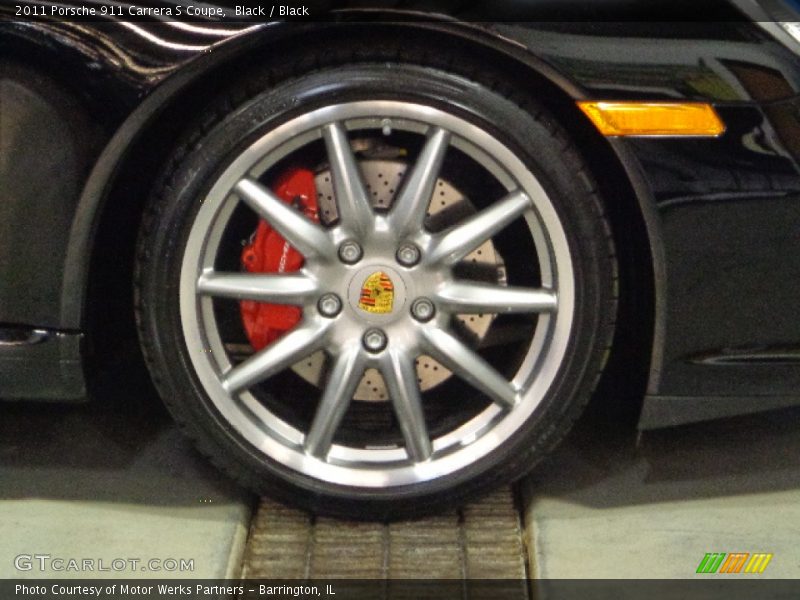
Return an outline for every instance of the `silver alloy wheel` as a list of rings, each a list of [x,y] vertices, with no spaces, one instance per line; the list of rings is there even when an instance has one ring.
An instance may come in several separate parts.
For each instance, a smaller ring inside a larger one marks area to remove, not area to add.
[[[386,488],[436,479],[471,465],[506,442],[531,415],[545,397],[565,357],[573,321],[575,287],[571,255],[559,217],[538,180],[511,150],[485,131],[459,117],[427,106],[397,101],[361,101],[325,107],[290,120],[257,139],[228,166],[205,197],[189,233],[181,268],[180,313],[183,332],[196,374],[219,413],[247,441],[274,461],[308,476],[335,484],[371,488]],[[240,202],[244,202],[306,257],[302,270],[284,275],[216,272],[214,266],[226,225]],[[329,229],[313,222],[279,200],[258,178],[281,159],[317,140],[325,142],[340,221]],[[389,212],[377,213],[370,204],[347,133],[354,130],[384,130],[388,128],[426,136],[422,153],[406,175]],[[422,225],[445,154],[452,146],[485,168],[508,191],[502,199],[440,233],[429,233]],[[465,255],[521,217],[525,220],[538,256],[542,287],[525,288],[486,284],[455,278],[454,268]],[[302,306],[303,319],[296,328],[236,366],[225,351],[213,304],[215,296]],[[455,335],[450,324],[457,313],[538,313],[536,328],[518,372],[509,380]],[[433,440],[428,434],[414,364],[418,355],[433,357],[492,401],[481,413]],[[303,432],[271,412],[249,391],[255,386],[321,349],[330,357],[329,375],[309,430]],[[399,447],[354,447],[332,443],[363,373],[369,367],[381,371],[405,442]],[[394,285],[394,304],[383,314],[364,311],[357,298],[365,279],[380,272]],[[398,249],[410,243],[421,251],[418,262],[407,267],[398,260]],[[340,259],[341,246],[355,241],[364,254],[355,262]],[[334,295],[341,301],[342,311],[320,310],[320,298]],[[430,300],[435,314],[423,318],[411,308],[420,299]],[[374,329],[385,336],[385,347],[375,343]]]

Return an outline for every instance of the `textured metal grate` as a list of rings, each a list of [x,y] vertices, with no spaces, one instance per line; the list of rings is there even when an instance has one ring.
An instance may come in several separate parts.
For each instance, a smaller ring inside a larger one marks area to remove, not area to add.
[[[520,519],[510,490],[503,490],[452,514],[413,521],[387,524],[351,522],[325,518],[314,518],[301,511],[290,509],[267,499],[262,500],[252,524],[244,561],[243,576],[247,578],[281,579],[286,578],[351,579],[526,579],[526,563]],[[520,599],[526,598],[525,586],[520,586]],[[465,580],[465,592],[470,585]]]

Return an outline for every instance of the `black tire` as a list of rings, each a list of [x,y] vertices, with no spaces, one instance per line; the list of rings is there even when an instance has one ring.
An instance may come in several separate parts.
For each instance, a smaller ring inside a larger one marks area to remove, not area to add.
[[[612,336],[616,309],[616,264],[610,230],[588,166],[557,123],[531,98],[516,94],[513,102],[505,92],[508,83],[476,71],[470,79],[441,69],[397,60],[378,64],[367,62],[333,65],[276,84],[254,94],[235,90],[226,95],[215,110],[201,116],[173,157],[160,186],[150,201],[141,229],[136,268],[136,310],[141,341],[154,381],[175,420],[214,464],[248,488],[318,513],[362,519],[391,519],[413,516],[453,507],[523,476],[565,435],[589,399],[604,364]],[[567,237],[575,274],[575,313],[566,356],[545,397],[533,413],[502,446],[464,468],[439,479],[386,489],[342,486],[315,479],[288,468],[264,454],[245,440],[216,409],[194,371],[183,336],[178,302],[181,261],[188,234],[204,195],[225,167],[254,138],[311,109],[342,102],[371,99],[409,100],[453,113],[487,130],[516,153],[545,188],[560,218]]]

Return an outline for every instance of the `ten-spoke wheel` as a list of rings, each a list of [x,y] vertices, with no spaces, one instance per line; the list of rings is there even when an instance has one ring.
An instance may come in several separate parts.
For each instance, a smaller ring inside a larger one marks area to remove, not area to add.
[[[403,90],[379,68],[362,64],[315,73],[265,92],[203,133],[176,166],[170,183],[155,201],[141,240],[151,259],[141,261],[141,330],[152,368],[172,410],[216,461],[252,486],[327,512],[364,516],[409,514],[459,499],[527,472],[540,447],[564,432],[588,396],[609,337],[613,310],[613,260],[599,205],[577,154],[554,150],[565,145],[562,136],[498,94],[452,74],[396,64],[394,74],[416,82]]]

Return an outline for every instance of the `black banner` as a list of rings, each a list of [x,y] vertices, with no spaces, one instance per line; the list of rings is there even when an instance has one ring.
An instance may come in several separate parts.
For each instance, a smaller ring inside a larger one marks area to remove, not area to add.
[[[310,580],[302,581],[278,580],[0,580],[0,597],[4,600],[18,599],[37,600],[83,600],[99,598],[105,600],[212,600],[311,599],[322,598],[330,600],[447,600],[451,599],[472,600],[622,600],[701,599],[705,600],[796,599],[800,594],[800,580],[766,580],[716,577],[705,579],[679,580]]]
[[[89,22],[112,20],[131,22],[144,21],[170,21],[204,23],[261,23],[275,21],[326,21],[352,18],[356,15],[408,20],[447,18],[473,22],[524,21],[551,22],[694,22],[752,20],[796,20],[800,14],[789,4],[773,5],[775,0],[763,0],[757,3],[750,0],[547,0],[498,0],[486,1],[464,0],[286,0],[277,2],[269,0],[0,0],[0,14],[15,19],[42,19]]]

